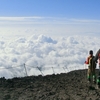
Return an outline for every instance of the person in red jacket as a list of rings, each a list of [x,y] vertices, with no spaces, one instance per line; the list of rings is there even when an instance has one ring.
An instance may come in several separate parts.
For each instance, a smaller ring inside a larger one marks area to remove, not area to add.
[[[92,77],[94,84],[96,81],[96,74],[95,76],[96,63],[94,59],[93,52],[91,49],[89,52],[89,56],[87,58],[85,62],[85,64],[88,64],[88,69],[87,76],[89,83],[91,80]]]

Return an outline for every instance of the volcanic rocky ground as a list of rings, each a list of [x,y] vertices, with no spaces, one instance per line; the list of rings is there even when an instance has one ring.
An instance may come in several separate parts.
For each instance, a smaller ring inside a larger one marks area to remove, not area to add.
[[[100,100],[100,89],[98,89],[97,90],[96,85],[88,83],[86,77],[86,71],[88,70],[76,70],[78,71],[73,71],[68,73],[64,73],[55,75],[53,74],[54,75],[40,76],[42,75],[36,76],[31,76],[20,78],[16,78],[10,79],[0,78],[0,100]],[[98,70],[96,70],[97,72],[98,74]]]

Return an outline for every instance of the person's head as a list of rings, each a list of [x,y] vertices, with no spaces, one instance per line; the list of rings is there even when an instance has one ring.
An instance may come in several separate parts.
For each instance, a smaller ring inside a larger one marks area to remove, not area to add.
[[[90,55],[93,55],[93,51],[91,49],[89,52]]]

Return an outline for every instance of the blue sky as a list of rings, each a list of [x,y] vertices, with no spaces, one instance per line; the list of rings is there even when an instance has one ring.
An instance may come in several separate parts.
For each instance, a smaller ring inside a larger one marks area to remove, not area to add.
[[[100,8],[100,0],[8,0],[10,1],[6,0],[1,0],[0,3],[0,16],[11,16],[9,17],[14,16],[35,16],[52,17],[64,17],[71,18],[92,19],[100,19],[100,12],[99,14]]]
[[[0,31],[1,32],[6,34],[8,31],[9,29],[9,34],[12,33],[23,33],[31,31],[29,32],[32,33],[39,33],[44,34],[42,33],[55,34],[61,34],[63,33],[64,35],[68,33],[69,34],[75,33],[81,34],[79,33],[99,34],[100,30],[99,31],[100,21],[100,0],[8,0],[1,0],[0,3],[0,25],[2,28]],[[24,18],[19,18],[22,17]],[[30,22],[31,20],[31,24]],[[26,28],[27,26],[27,30]],[[33,28],[35,29],[32,29]]]

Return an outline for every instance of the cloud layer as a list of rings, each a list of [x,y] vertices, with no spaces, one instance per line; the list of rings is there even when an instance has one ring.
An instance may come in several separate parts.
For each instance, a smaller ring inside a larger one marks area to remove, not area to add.
[[[36,75],[43,74],[43,75],[56,73],[67,72],[73,70],[81,69],[85,68],[84,65],[84,60],[85,62],[87,55],[88,57],[88,52],[90,49],[94,50],[94,55],[99,48],[100,44],[99,39],[100,41],[100,38],[83,36],[75,36],[63,37],[54,39],[54,38],[43,35],[37,35],[33,34],[32,36],[25,38],[27,37],[20,37],[13,40],[14,39],[8,39],[7,41],[6,37],[1,37],[0,42],[0,77],[4,77],[8,78],[20,76],[31,75]]]
[[[84,19],[76,19],[72,18],[70,19],[62,17],[58,18],[59,17],[44,17],[35,16],[31,17],[0,17],[0,35],[8,35],[6,34],[13,35],[21,35],[19,34],[25,35],[30,34],[31,36],[34,32],[34,34],[40,33],[38,34],[43,34],[48,35],[49,33],[51,37],[52,35],[52,37],[57,35],[58,36],[69,36],[69,34],[72,35],[76,34],[81,35],[79,34],[88,35],[99,35],[100,37],[100,28],[99,30],[100,24],[100,20]]]

